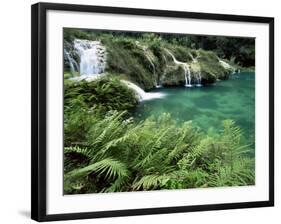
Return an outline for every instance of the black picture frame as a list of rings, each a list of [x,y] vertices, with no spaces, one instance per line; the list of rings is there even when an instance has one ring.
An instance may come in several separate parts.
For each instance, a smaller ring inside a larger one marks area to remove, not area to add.
[[[32,31],[32,40],[31,57],[32,61],[31,72],[31,93],[32,97],[31,114],[32,139],[31,172],[32,177],[31,188],[31,218],[37,221],[47,221],[94,218],[139,215],[169,213],[186,212],[212,210],[247,208],[274,206],[274,18],[266,17],[261,17],[202,13],[175,11],[169,11],[145,9],[110,7],[67,4],[44,3],[32,4],[32,15],[31,19]],[[261,201],[237,203],[215,204],[188,206],[168,207],[122,210],[76,213],[47,215],[46,210],[46,163],[46,130],[47,126],[46,113],[47,106],[46,101],[46,37],[47,33],[46,28],[46,14],[48,10],[57,10],[93,13],[105,13],[131,15],[185,18],[224,21],[249,22],[269,24],[269,122],[269,196],[269,200],[265,201]]]

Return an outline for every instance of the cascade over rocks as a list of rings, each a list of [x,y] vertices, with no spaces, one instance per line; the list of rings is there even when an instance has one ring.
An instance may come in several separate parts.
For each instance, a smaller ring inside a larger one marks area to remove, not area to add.
[[[215,53],[208,51],[191,49],[180,46],[174,46],[164,42],[160,44],[152,44],[147,42],[117,39],[112,38],[105,41],[95,40],[75,39],[70,42],[64,41],[64,68],[71,73],[71,79],[91,81],[103,75],[110,74],[118,76],[122,79],[129,80],[124,82],[140,96],[140,100],[146,100],[154,97],[159,98],[160,96],[152,95],[142,90],[147,90],[164,86],[174,86],[199,87],[216,82],[217,79],[226,79],[236,68],[218,57]]]
[[[93,41],[87,40],[75,39],[71,47],[70,44],[66,42],[64,52],[66,62],[69,66],[73,74],[78,73],[80,77],[89,78],[93,78],[97,76],[105,71],[106,61],[106,48],[102,45],[100,41]]]

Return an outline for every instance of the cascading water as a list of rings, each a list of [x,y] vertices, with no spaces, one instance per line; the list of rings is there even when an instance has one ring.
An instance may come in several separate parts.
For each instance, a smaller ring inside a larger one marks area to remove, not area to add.
[[[189,65],[188,65],[184,63],[183,66],[185,73],[185,82],[186,80],[185,85],[187,87],[192,87],[191,80],[191,74],[190,70]]]
[[[218,57],[219,62],[223,68],[224,68],[228,70],[232,70],[230,71],[235,72],[236,69],[231,65],[224,61],[219,58]]]
[[[223,68],[227,69],[231,69],[232,66],[227,63],[224,61],[218,58],[219,62]]]
[[[148,60],[150,64],[153,69],[153,75],[155,78],[155,85],[157,88],[158,84],[158,83],[156,79],[155,64],[154,66],[153,60],[149,54],[145,53],[145,55]]]
[[[193,62],[197,62],[197,58],[194,58],[192,54],[190,52],[188,53],[191,58]]]
[[[188,87],[192,87],[191,80],[191,74],[189,65],[186,63],[178,61],[172,53],[167,49],[165,49],[167,53],[171,56],[175,64],[181,65],[184,70],[185,80],[185,86]]]
[[[201,82],[202,80],[200,64],[198,64],[199,68],[199,70],[196,74],[196,79],[197,83],[196,84],[197,87],[201,87],[202,86]],[[189,51],[189,56],[191,57],[192,61],[192,63],[196,65],[198,62],[198,58],[200,58],[200,57],[198,54],[195,59],[194,57]]]
[[[154,99],[159,98],[163,98],[165,95],[162,93],[150,93],[146,92],[138,86],[133,83],[126,80],[120,80],[136,93],[141,101]]]
[[[153,75],[155,79],[155,87],[158,88],[162,87],[159,81],[158,79],[157,81],[156,71],[155,66],[153,61],[154,61],[153,57],[148,50],[149,49],[145,46],[140,44],[139,41],[137,41],[135,42],[138,47],[143,50],[145,56],[149,62],[153,70]]]
[[[100,76],[100,74],[104,73],[106,61],[106,54],[105,49],[106,48],[101,45],[100,41],[91,41],[87,40],[75,39],[73,43],[74,48],[77,52],[80,58],[79,70],[80,74],[80,79],[85,78],[91,78],[89,79],[95,78]]]
[[[66,49],[64,49],[64,57],[68,60],[72,74],[73,73],[76,71],[79,71],[79,67],[76,61],[70,56],[69,52],[66,51]]]
[[[201,72],[198,72],[197,77],[197,82],[196,86],[199,87],[203,86],[202,85],[201,83],[202,79]]]

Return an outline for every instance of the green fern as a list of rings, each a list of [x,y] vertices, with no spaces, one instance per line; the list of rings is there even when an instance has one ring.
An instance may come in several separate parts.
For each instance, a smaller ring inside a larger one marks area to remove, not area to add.
[[[79,146],[76,146],[72,147],[66,147],[64,148],[64,152],[65,154],[70,153],[74,153],[79,154],[86,157],[87,158],[89,158],[91,154],[91,150],[87,148],[80,148]]]
[[[89,173],[96,172],[100,174],[102,174],[107,178],[111,178],[115,179],[117,177],[125,177],[128,175],[128,171],[126,167],[126,165],[121,162],[111,158],[107,158],[105,159],[100,161],[82,168],[74,170],[68,173],[67,175],[72,176],[85,176],[89,174]]]
[[[132,184],[132,188],[135,190],[141,190],[139,189],[145,190],[149,190],[159,188],[163,186],[170,180],[170,176],[168,175],[160,175],[150,174],[152,175],[143,176],[140,180],[136,181]]]
[[[69,194],[99,192],[113,192],[143,190],[174,189],[226,186],[241,186],[254,184],[255,180],[254,165],[254,160],[247,158],[247,153],[250,149],[249,145],[243,144],[243,134],[240,128],[236,126],[234,122],[228,120],[223,122],[223,131],[219,134],[210,133],[206,135],[198,131],[190,121],[179,126],[175,125],[174,121],[168,113],[158,117],[151,117],[139,123],[135,123],[131,118],[127,117],[127,112],[110,111],[101,116],[86,110],[79,109],[79,113],[75,108],[66,120],[69,134],[78,135],[73,131],[76,126],[82,131],[83,141],[77,142],[73,145],[66,145],[64,150],[65,160],[64,191]],[[71,116],[76,116],[80,115],[71,120]],[[75,140],[71,135],[69,139]],[[85,121],[80,119],[85,116]],[[107,87],[103,86],[103,92]]]

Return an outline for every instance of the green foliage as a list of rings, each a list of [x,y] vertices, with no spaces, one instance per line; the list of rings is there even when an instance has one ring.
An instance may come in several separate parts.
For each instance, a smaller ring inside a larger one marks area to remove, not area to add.
[[[145,55],[143,50],[138,47],[135,41],[127,38],[116,37],[109,40],[103,40],[107,48],[108,55],[107,64],[107,70],[111,72],[122,74],[126,75],[127,79],[128,79],[136,83],[140,86],[145,89],[151,89],[154,85],[153,69],[150,67],[150,63]]]
[[[106,67],[106,71],[131,81],[139,85],[142,89],[149,90],[154,88],[156,84],[161,84],[165,86],[181,85],[185,84],[184,71],[175,64],[165,50],[165,48],[169,49],[179,61],[183,62],[192,63],[192,57],[198,59],[196,63],[191,66],[191,71],[193,80],[200,70],[202,81],[202,85],[216,82],[217,79],[227,79],[231,71],[239,69],[244,71],[244,67],[250,67],[253,71],[255,64],[255,43],[253,39],[249,38],[244,38],[222,37],[175,34],[141,33],[110,31],[89,30],[64,28],[64,48],[68,50],[79,65],[79,57],[72,48],[71,42],[77,38],[91,40],[98,40],[105,46],[107,54]],[[218,62],[218,56],[233,67],[233,69],[226,69]],[[66,73],[65,77],[69,77],[70,66],[66,58],[64,68]],[[73,70],[71,76],[77,76]]]
[[[231,120],[223,121],[223,130],[221,134],[209,136],[201,132],[190,122],[186,122],[178,127],[168,113],[156,118],[151,117],[137,124],[129,118],[124,119],[124,112],[109,111],[104,118],[97,116],[93,113],[88,121],[90,123],[85,140],[86,144],[77,144],[71,147],[65,147],[65,161],[72,160],[71,166],[65,172],[65,185],[64,189],[66,194],[102,192],[129,191],[192,188],[247,185],[254,184],[254,161],[246,156],[248,146],[241,143],[242,132]]]
[[[126,85],[122,83],[119,79],[108,76],[97,79],[93,82],[82,81],[78,82],[67,80],[65,80],[64,91],[64,140],[66,146],[72,146],[77,144],[82,145],[86,144],[88,131],[97,118],[103,116],[106,112],[112,110],[122,111],[127,110],[129,115],[131,109],[135,108],[138,102],[135,93],[129,89]]]
[[[209,50],[214,52],[220,57],[229,60],[233,58],[235,63],[237,63],[242,66],[245,67],[255,66],[255,39],[253,38],[226,37],[220,36],[205,36],[195,35],[173,34],[159,34],[162,38],[167,40],[170,43],[179,45],[195,49],[203,49],[209,51]]]
[[[74,38],[85,39],[97,39],[95,38],[104,39],[110,37],[117,37],[135,39],[141,39],[149,43],[166,42],[172,45],[176,45],[189,48],[195,49],[199,49],[210,50],[216,53],[220,57],[229,60],[233,59],[235,63],[237,63],[244,67],[248,67],[255,66],[255,39],[253,38],[230,37],[216,36],[188,35],[184,34],[175,34],[153,33],[130,32],[118,31],[101,31],[97,30],[93,31],[89,30],[81,30],[68,28],[64,28],[64,39],[71,42]]]
[[[255,168],[254,159],[247,156],[251,146],[243,144],[243,134],[240,128],[231,120],[222,121],[222,129],[221,133],[203,132],[193,125],[191,121],[178,125],[170,115],[165,113],[158,117],[150,117],[138,123],[130,116],[138,103],[135,93],[120,81],[121,78],[131,80],[145,89],[150,89],[154,87],[157,81],[161,80],[163,85],[184,85],[184,71],[182,67],[174,63],[171,56],[167,55],[166,48],[172,52],[179,61],[190,63],[191,72],[201,72],[203,83],[213,83],[219,78],[228,78],[229,71],[220,65],[218,56],[229,59],[229,63],[235,67],[238,62],[242,65],[252,65],[253,44],[250,40],[244,41],[245,47],[241,46],[235,38],[221,38],[172,34],[135,33],[125,32],[111,32],[69,29],[64,29],[64,40],[69,43],[76,38],[92,40],[99,40],[106,46],[107,54],[107,68],[108,74],[91,82],[83,81],[76,82],[69,80],[71,74],[65,71],[64,78],[64,193],[69,194],[151,190],[197,188],[206,187],[235,186],[251,185],[255,183]],[[235,46],[238,50],[233,53],[228,52]],[[223,48],[217,48],[219,43]],[[238,58],[238,52],[243,52]]]
[[[131,91],[128,87],[117,78],[108,76],[97,79],[93,82],[84,81],[76,82],[65,80],[65,85],[64,93],[65,91],[64,100],[64,106],[66,110],[72,110],[73,105],[82,104],[78,106],[85,105],[89,110],[94,108],[102,111],[115,110],[121,111],[122,110],[129,110],[135,107],[137,103],[137,99],[135,93]],[[74,103],[73,101],[80,101]]]

